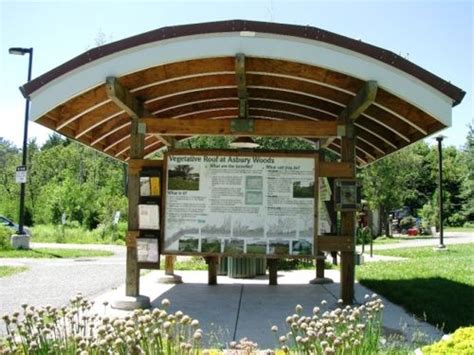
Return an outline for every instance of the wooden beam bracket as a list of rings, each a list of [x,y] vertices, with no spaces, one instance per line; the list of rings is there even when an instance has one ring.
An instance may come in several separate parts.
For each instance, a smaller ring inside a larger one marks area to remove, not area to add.
[[[136,248],[137,245],[136,240],[139,236],[139,231],[127,231],[126,238],[126,245],[127,247]]]
[[[355,121],[375,100],[378,89],[378,85],[376,81],[367,81],[338,116],[337,122],[339,123],[337,129],[337,135],[324,141],[323,147],[326,148],[335,140],[336,136],[352,138],[354,137],[354,130],[350,128],[346,128],[348,121]]]
[[[239,118],[237,119],[233,119],[230,123],[230,129],[232,133],[250,133],[254,132],[255,128],[255,121],[252,119],[243,119]]]
[[[342,137],[346,136],[346,125],[340,124],[338,125],[337,126],[337,136]]]
[[[131,94],[129,90],[121,85],[118,81],[116,77],[106,77],[106,91],[108,96],[118,107],[126,112],[130,117],[138,119],[148,114],[145,109],[143,103]]]
[[[362,87],[352,99],[349,103],[344,109],[339,116],[339,119],[343,121],[346,120],[356,120],[375,100],[377,93],[378,89],[378,85],[376,81],[371,80],[364,83]]]
[[[316,240],[317,248],[318,251],[339,251],[348,252],[353,251],[354,245],[354,238],[350,236],[323,235],[325,236],[318,236]]]

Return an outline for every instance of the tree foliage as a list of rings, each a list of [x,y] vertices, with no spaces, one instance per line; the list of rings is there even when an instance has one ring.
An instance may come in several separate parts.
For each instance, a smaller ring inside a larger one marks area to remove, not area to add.
[[[422,218],[425,226],[438,225],[439,221],[438,216],[438,152],[436,143],[430,146],[425,142],[421,141],[402,150],[363,169],[360,174],[363,184],[364,196],[372,207],[382,209],[384,221],[388,220],[386,215],[392,210],[407,207],[413,216],[418,216]],[[474,208],[473,195],[473,168],[474,161],[472,127],[468,136],[468,142],[463,150],[459,150],[451,146],[443,148],[443,183],[444,223],[453,226],[461,226],[467,221],[472,221]]]
[[[124,192],[123,173],[122,164],[83,146],[77,143],[64,139],[57,135],[51,135],[40,149],[34,140],[28,143],[28,178],[25,201],[26,211],[26,222],[30,225],[35,224],[60,223],[63,212],[69,222],[74,221],[89,229],[111,220],[113,214],[118,210],[125,216],[127,202]],[[20,151],[10,143],[4,140],[0,140],[0,177],[2,181],[0,188],[0,213],[17,220],[19,193],[19,185],[15,183],[15,167],[21,162]]]

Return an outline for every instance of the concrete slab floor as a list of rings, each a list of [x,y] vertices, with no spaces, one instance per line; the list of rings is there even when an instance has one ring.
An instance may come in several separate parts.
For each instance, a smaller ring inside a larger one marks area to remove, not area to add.
[[[286,332],[285,317],[294,313],[294,309],[297,304],[302,305],[305,313],[310,314],[314,306],[320,306],[322,299],[327,301],[327,309],[336,309],[340,291],[339,274],[338,270],[326,270],[326,276],[335,280],[332,284],[312,285],[308,282],[316,276],[313,270],[301,270],[299,271],[278,271],[278,286],[268,286],[268,275],[252,279],[232,279],[225,276],[218,276],[218,286],[207,286],[207,271],[182,271],[176,272],[183,277],[183,284],[174,285],[157,283],[158,278],[163,275],[163,271],[153,271],[141,277],[140,294],[150,297],[153,307],[161,307],[161,302],[165,297],[171,301],[170,312],[180,310],[191,317],[200,321],[200,326],[206,334],[207,346],[216,347],[224,347],[231,341],[245,337],[257,343],[261,349],[275,347],[277,343],[275,334],[270,331],[273,324],[278,326],[280,335]],[[427,323],[415,319],[401,308],[382,298],[384,302],[384,327],[394,334],[403,334],[408,341],[421,334],[435,341],[442,337],[443,333]],[[102,306],[104,301],[110,302],[126,293],[122,286],[96,298],[95,311],[110,316],[125,316],[128,312]],[[372,294],[372,291],[356,283],[355,288],[355,302],[363,303],[365,294]]]

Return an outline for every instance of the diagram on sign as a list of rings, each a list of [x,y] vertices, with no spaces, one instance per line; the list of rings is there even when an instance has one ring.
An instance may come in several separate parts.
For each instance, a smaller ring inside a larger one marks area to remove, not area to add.
[[[164,241],[165,251],[189,254],[244,254],[289,256],[312,255],[314,235],[314,206],[315,170],[314,157],[296,157],[201,155],[168,154],[167,159],[167,177]]]

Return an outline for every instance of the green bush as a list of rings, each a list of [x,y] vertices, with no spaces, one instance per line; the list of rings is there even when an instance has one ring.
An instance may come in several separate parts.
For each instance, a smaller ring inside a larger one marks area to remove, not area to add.
[[[372,237],[370,228],[368,227],[360,228],[359,226],[356,231],[356,244],[359,245],[366,244],[370,243],[371,237]]]
[[[422,354],[474,354],[474,326],[471,327],[459,328],[454,333],[450,335],[445,339],[431,345],[426,346],[422,348]]]
[[[402,230],[407,230],[415,226],[416,224],[416,218],[412,216],[405,216],[400,222],[400,226]]]
[[[12,233],[11,230],[6,227],[2,226],[0,226],[0,250],[10,250],[11,248],[11,237]]]
[[[450,217],[447,218],[447,224],[452,227],[461,227],[466,221],[466,220],[465,216],[461,213],[455,212],[457,213],[453,213]]]
[[[438,224],[438,218],[437,214],[436,205],[432,203],[429,202],[423,206],[418,212],[419,215],[422,219],[422,227],[426,229],[428,229],[432,226],[437,226]]]

